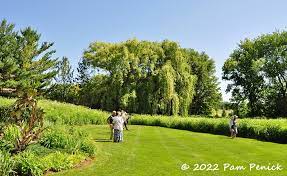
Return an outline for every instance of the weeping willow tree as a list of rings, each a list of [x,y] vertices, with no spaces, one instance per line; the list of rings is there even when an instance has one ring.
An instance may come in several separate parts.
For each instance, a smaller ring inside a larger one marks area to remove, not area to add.
[[[189,63],[190,55],[186,54],[186,50],[182,48],[175,42],[166,40],[162,42],[139,41],[134,39],[125,42],[117,43],[94,42],[90,44],[89,48],[84,53],[83,58],[96,69],[99,70],[99,74],[96,75],[93,80],[99,80],[94,83],[97,88],[94,93],[97,100],[97,108],[101,108],[106,110],[125,109],[130,112],[156,114],[175,115],[188,115],[196,91],[197,75],[195,74],[191,64]]]
[[[171,65],[170,61],[168,61],[162,68],[159,73],[158,75],[159,79],[159,93],[161,98],[159,104],[159,109],[162,113],[166,113],[171,115],[173,114],[177,114],[179,110],[178,106],[179,106],[178,96],[175,90],[175,71]]]

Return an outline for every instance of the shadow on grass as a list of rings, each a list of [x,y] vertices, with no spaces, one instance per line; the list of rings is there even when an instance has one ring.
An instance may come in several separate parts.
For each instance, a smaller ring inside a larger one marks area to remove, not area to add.
[[[112,140],[108,139],[95,139],[95,142],[112,142]]]

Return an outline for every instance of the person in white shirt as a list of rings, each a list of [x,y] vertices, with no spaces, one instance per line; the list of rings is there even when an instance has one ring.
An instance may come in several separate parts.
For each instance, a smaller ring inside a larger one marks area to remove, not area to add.
[[[123,109],[121,112],[121,115],[124,121],[124,127],[127,131],[128,129],[128,127],[127,127],[129,119],[130,119],[130,117],[127,112],[126,113]]]
[[[123,140],[123,129],[124,121],[122,117],[121,118],[121,113],[122,112],[118,111],[115,117],[112,117],[113,121],[114,137],[114,142],[122,142]]]

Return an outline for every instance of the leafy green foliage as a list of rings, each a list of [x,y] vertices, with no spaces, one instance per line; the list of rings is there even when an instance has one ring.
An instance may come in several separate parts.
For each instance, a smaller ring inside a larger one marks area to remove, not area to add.
[[[225,109],[223,109],[222,112],[222,116],[223,118],[227,116],[227,114]]]
[[[85,157],[84,155],[78,154],[73,155],[58,151],[50,153],[43,157],[40,157],[30,150],[28,150],[21,153],[10,159],[11,161],[16,163],[9,169],[13,169],[12,173],[17,173],[17,175],[23,175],[40,176],[44,174],[44,172],[49,171],[55,171],[55,172],[63,170],[72,168],[73,167],[84,159]]]
[[[74,79],[73,76],[73,70],[69,61],[67,57],[63,57],[62,60],[59,61],[57,65],[57,71],[58,69],[57,73],[58,73],[56,77],[55,78],[56,82],[60,84],[67,84],[72,83]]]
[[[209,113],[221,99],[216,78],[214,76],[214,62],[205,54],[200,54],[195,51],[191,50],[182,49],[177,43],[166,40],[162,42],[139,41],[134,39],[119,43],[111,43],[97,42],[90,44],[89,48],[84,52],[84,59],[95,69],[101,71],[88,83],[83,86],[85,97],[93,104],[87,103],[90,106],[107,110],[112,110],[122,108],[130,112],[154,114],[158,114],[175,115],[179,114],[184,116],[194,113]],[[203,102],[212,102],[205,106],[197,105],[203,109],[196,111],[190,109],[195,96],[197,96],[197,103]],[[197,82],[199,76],[202,75],[201,79]],[[205,86],[200,85],[206,82]]]
[[[78,74],[76,79],[72,84],[72,72],[71,67],[67,58],[63,58],[58,67],[59,72],[57,76],[59,81],[52,86],[46,95],[49,99],[84,105],[92,108],[108,110],[124,109],[130,112],[152,114],[180,115],[185,116],[189,114],[210,114],[212,110],[218,106],[221,100],[221,96],[217,79],[215,76],[215,65],[213,60],[209,56],[204,53],[199,53],[191,49],[183,49],[177,43],[166,40],[162,42],[139,41],[135,39],[120,43],[111,43],[97,42],[91,43],[88,49],[84,52],[83,59],[79,62],[77,70]]]
[[[73,167],[78,164],[82,161],[88,156],[93,156],[95,153],[95,144],[90,140],[89,135],[85,132],[69,127],[54,127],[53,135],[51,135],[52,131],[46,131],[43,138],[47,144],[47,140],[53,141],[51,145],[47,146],[48,148],[44,147],[39,144],[34,144],[29,146],[25,151],[13,155],[8,151],[14,148],[14,143],[20,134],[19,129],[14,125],[10,125],[4,129],[4,135],[1,140],[0,151],[0,175],[36,175],[43,175],[47,171],[58,171],[68,169]],[[64,136],[63,138],[59,138],[58,136]],[[40,143],[43,141],[41,139]]]
[[[29,151],[27,151],[20,153],[21,154],[15,156],[15,170],[18,174],[25,175],[39,176],[43,175],[44,165],[40,161],[33,153]]]
[[[0,58],[0,89],[7,88],[17,93],[18,99],[12,107],[11,118],[9,122],[17,126],[21,134],[15,140],[15,148],[11,152],[16,153],[24,150],[32,141],[37,139],[38,135],[43,131],[43,110],[37,107],[37,102],[36,98],[50,83],[52,78],[55,76],[56,72],[54,69],[57,61],[50,58],[55,51],[49,51],[53,43],[44,42],[40,44],[40,35],[34,30],[29,27],[24,29],[19,32],[14,32],[14,25],[8,24],[4,19],[0,26],[0,41],[1,45]],[[1,47],[3,42],[3,48]]]
[[[21,134],[19,128],[15,125],[7,125],[9,126],[5,126],[3,131],[2,136],[0,143],[0,150],[3,150],[11,152],[12,151],[16,148],[17,142],[17,141],[21,136]]]
[[[20,92],[24,91],[26,92],[35,89],[40,90],[46,87],[50,83],[51,79],[56,73],[53,69],[57,61],[50,58],[55,51],[48,51],[53,44],[46,42],[39,44],[40,36],[37,32],[29,27],[24,29],[19,32],[14,32],[14,25],[8,24],[5,20],[1,22],[0,31],[0,41],[3,45],[1,43],[0,68],[0,77],[1,81],[0,88],[13,88]]]
[[[79,85],[69,84],[59,84],[57,83],[53,85],[45,95],[46,98],[54,100],[58,100],[58,101],[71,103],[78,104],[79,102],[79,96],[80,98],[79,92],[80,90]]]
[[[3,150],[0,150],[0,175],[2,176],[6,176],[13,175],[15,172],[13,170],[15,162],[14,161],[11,157],[11,154],[10,153]]]
[[[80,161],[84,159],[84,156],[82,155],[70,155],[66,153],[59,152],[55,152],[48,155],[42,159],[42,163],[44,164],[45,170],[48,170],[56,172],[63,170],[69,169],[73,167],[74,165],[79,163]]]
[[[1,106],[0,109],[0,124],[3,124],[4,125],[12,121],[11,116],[12,107],[10,106]],[[2,127],[1,129],[0,127],[0,132],[1,132],[4,127]]]
[[[67,152],[72,153],[82,152],[87,154],[92,157],[95,153],[95,145],[91,140],[87,134],[72,128],[64,127],[66,128],[54,128],[46,131],[39,141],[41,145],[47,148],[56,148],[65,149]]]
[[[215,64],[213,60],[206,54],[204,53],[200,53],[200,54],[193,50],[189,49],[186,52],[190,59],[188,61],[192,68],[192,72],[197,76],[196,86],[195,89],[195,96],[194,96],[190,111],[190,114],[204,114],[206,115],[211,114],[211,111],[218,108],[221,102],[221,95],[219,87],[218,79],[215,76]]]
[[[1,21],[0,30],[0,76],[1,83],[0,81],[0,86],[2,89],[4,84],[15,85],[15,80],[11,79],[18,71],[18,66],[15,57],[19,57],[19,53],[18,51],[19,47],[17,44],[17,32],[14,31],[14,26],[13,24],[9,24],[6,20],[2,20],[4,21]]]
[[[233,101],[238,105],[245,101],[247,101],[248,116],[259,116],[263,115],[272,117],[285,116],[287,115],[287,108],[286,110],[287,102],[286,92],[287,78],[286,74],[287,68],[286,46],[287,38],[286,40],[287,32],[285,31],[280,32],[278,31],[271,34],[262,35],[252,40],[248,39],[241,41],[237,49],[236,48],[226,61],[223,67],[223,73],[224,71],[223,79],[231,81],[228,87],[227,91],[232,91]]]
[[[79,86],[76,84],[74,84],[74,73],[71,65],[68,59],[69,58],[64,57],[59,61],[57,65],[57,70],[58,74],[55,78],[55,83],[53,83],[51,87],[46,91],[45,97],[46,97],[50,99],[73,103],[78,103],[79,95]]]
[[[90,64],[87,60],[83,59],[81,59],[78,63],[77,71],[78,73],[76,79],[77,81],[81,86],[88,82],[91,78],[92,73],[93,75],[94,70],[90,68]]]

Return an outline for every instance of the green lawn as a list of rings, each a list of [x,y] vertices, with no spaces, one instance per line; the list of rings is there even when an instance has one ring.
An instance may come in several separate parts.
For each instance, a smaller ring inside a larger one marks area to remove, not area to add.
[[[243,175],[245,176],[250,175],[275,175],[273,176],[287,175],[287,153],[286,155],[287,145],[273,143],[241,138],[231,139],[225,136],[197,133],[188,131],[171,129],[159,127],[137,126],[131,126],[129,131],[125,131],[124,143],[119,143],[105,142],[109,135],[109,129],[105,126],[97,126],[90,125],[78,127],[84,129],[91,134],[96,141],[98,147],[96,156],[93,162],[89,165],[55,174],[56,175],[71,175],[80,176],[103,175],[124,176],[133,175],[137,176],[156,175],[205,175],[232,175],[236,176]],[[249,171],[249,163],[255,163],[263,165],[274,164],[278,163],[282,165],[283,171]],[[219,171],[193,171],[195,163],[202,164],[218,164]],[[223,171],[223,163],[229,163],[235,165],[243,165],[247,169],[244,171]],[[183,171],[181,167],[185,163],[191,167]]]

